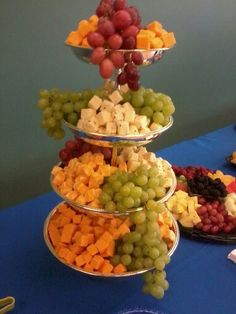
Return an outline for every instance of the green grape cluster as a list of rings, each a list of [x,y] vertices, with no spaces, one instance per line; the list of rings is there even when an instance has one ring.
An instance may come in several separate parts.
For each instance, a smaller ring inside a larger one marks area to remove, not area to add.
[[[136,114],[145,115],[149,118],[151,123],[155,123],[159,125],[164,126],[168,124],[170,117],[175,111],[175,107],[170,97],[162,93],[155,93],[151,88],[145,89],[144,87],[140,87],[139,91],[129,91],[123,95],[125,101],[127,101],[131,103],[135,110]]]
[[[130,214],[130,219],[132,223],[132,228],[130,233],[125,234],[123,238],[117,241],[116,250],[115,254],[111,259],[112,264],[115,265],[121,263],[126,266],[129,271],[137,271],[145,269],[152,269],[143,275],[144,281],[143,292],[151,295],[159,299],[164,296],[164,291],[168,289],[169,285],[166,279],[166,274],[164,270],[166,264],[170,263],[170,258],[168,254],[168,249],[167,245],[161,236],[160,229],[157,220],[158,213],[163,210],[164,204],[158,204],[156,210],[146,207],[143,211]]]
[[[40,98],[38,101],[38,106],[42,113],[42,117],[41,126],[46,129],[48,135],[56,139],[60,139],[64,137],[64,131],[62,125],[63,119],[73,125],[76,125],[80,117],[80,112],[82,108],[87,108],[89,101],[95,94],[103,98],[104,91],[102,89],[92,90],[88,89],[80,92],[61,91],[57,89],[52,89],[50,90],[41,90],[39,94]]]
[[[111,176],[106,178],[104,183],[101,188],[102,190],[99,200],[104,209],[110,212],[118,211],[119,212],[126,212],[134,208],[138,208],[146,205],[149,209],[156,210],[160,207],[158,201],[166,195],[167,189],[164,187],[165,179],[164,177],[160,175],[157,167],[153,167],[148,169],[144,166],[139,166],[135,172],[129,173],[123,172],[118,170]]]

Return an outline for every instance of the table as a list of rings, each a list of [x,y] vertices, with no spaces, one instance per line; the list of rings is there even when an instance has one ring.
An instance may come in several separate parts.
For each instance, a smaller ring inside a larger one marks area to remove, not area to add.
[[[75,314],[118,314],[127,309],[141,308],[164,314],[231,314],[236,313],[236,265],[225,257],[236,245],[213,244],[194,241],[181,237],[179,245],[172,258],[172,262],[167,267],[168,280],[171,285],[163,300],[159,301],[141,293],[142,281],[141,276],[113,279],[100,279],[87,276],[68,268],[56,260],[51,254],[44,243],[42,230],[44,221],[48,213],[60,200],[55,193],[48,193],[0,212],[0,298],[9,295],[15,296],[16,304],[14,313],[27,314],[58,314],[62,313]],[[173,164],[184,165],[202,165],[214,169],[221,169],[229,174],[236,175],[235,168],[227,165],[224,158],[236,149],[236,132],[234,124],[191,140],[180,143],[162,150],[157,154]]]

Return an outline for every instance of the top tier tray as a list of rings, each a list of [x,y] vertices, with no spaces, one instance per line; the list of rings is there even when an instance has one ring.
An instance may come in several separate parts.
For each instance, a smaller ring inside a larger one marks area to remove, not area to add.
[[[115,50],[126,54],[128,54],[133,52],[136,51],[141,53],[143,57],[143,62],[142,66],[147,66],[155,63],[161,60],[162,57],[165,52],[171,49],[172,48],[162,48],[158,49],[152,49],[148,50],[138,49],[131,50],[123,49]],[[92,52],[92,48],[87,48],[80,46],[75,46],[65,43],[67,46],[71,48],[74,54],[78,59],[87,63],[90,63],[90,57]],[[105,49],[107,53],[108,52],[113,51],[110,49]]]

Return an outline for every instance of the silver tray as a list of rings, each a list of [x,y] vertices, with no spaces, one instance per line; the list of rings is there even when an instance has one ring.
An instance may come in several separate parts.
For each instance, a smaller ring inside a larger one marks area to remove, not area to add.
[[[110,135],[90,132],[80,129],[73,125],[65,121],[64,122],[67,127],[73,132],[75,136],[80,138],[89,143],[94,145],[106,147],[129,146],[142,146],[147,144],[151,142],[161,135],[164,132],[170,128],[173,124],[173,117],[171,116],[168,124],[162,128],[158,130],[151,131],[147,133],[143,134],[131,135],[122,136],[118,135]]]
[[[57,194],[59,196],[72,207],[76,210],[81,211],[82,209],[85,213],[86,212],[101,214],[106,214],[116,216],[123,216],[128,215],[133,212],[136,212],[141,211],[145,208],[142,207],[134,208],[126,212],[117,212],[119,211],[109,212],[102,208],[97,208],[77,203],[69,199],[61,194],[55,186],[52,181],[52,174],[50,177],[50,183],[53,189]],[[172,180],[172,185],[164,197],[157,201],[159,203],[163,203],[165,202],[174,194],[176,187],[177,182],[175,174],[173,170],[171,168]]]
[[[161,60],[162,57],[165,52],[172,48],[173,47],[169,48],[151,49],[150,50],[140,49],[134,49],[130,50],[124,49],[115,50],[124,53],[131,53],[135,51],[139,52],[142,54],[143,58],[143,64],[140,66],[147,66],[156,63],[156,62]],[[92,48],[88,48],[80,46],[68,45],[70,44],[64,43],[71,48],[74,54],[78,59],[87,63],[90,63],[90,57],[93,50]],[[109,53],[109,52],[113,50],[109,49],[105,49],[105,51]]]
[[[46,219],[44,223],[43,232],[44,240],[49,250],[54,256],[58,260],[65,265],[79,272],[89,275],[97,277],[117,278],[124,277],[128,277],[137,275],[142,274],[151,270],[153,269],[146,269],[126,272],[122,274],[104,274],[97,272],[87,271],[81,268],[72,265],[63,260],[63,259],[59,258],[55,252],[53,247],[49,239],[48,232],[48,225],[51,218],[53,214],[57,211],[57,207],[61,205],[61,204],[65,202],[61,202],[50,212]],[[180,237],[180,234],[178,225],[175,219],[171,213],[173,224],[173,228],[176,236],[175,241],[172,246],[168,253],[169,256],[171,257],[175,251],[178,245]]]

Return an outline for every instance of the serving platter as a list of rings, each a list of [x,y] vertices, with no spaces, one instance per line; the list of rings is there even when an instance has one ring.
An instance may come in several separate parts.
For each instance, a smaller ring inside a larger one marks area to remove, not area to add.
[[[160,61],[166,51],[170,50],[172,48],[161,48],[157,49],[152,49],[148,50],[140,49],[130,49],[132,50],[127,49],[123,49],[115,50],[124,54],[130,54],[135,51],[141,53],[143,57],[143,64],[140,66],[148,66]],[[76,58],[84,62],[89,63],[90,63],[90,57],[93,50],[94,49],[80,46],[71,45],[65,42],[66,45],[71,48],[72,51]],[[104,50],[108,53],[114,51],[110,49],[109,49]]]
[[[89,271],[86,270],[82,268],[68,263],[57,255],[53,247],[49,237],[48,230],[49,223],[52,217],[57,211],[58,207],[65,202],[62,202],[57,205],[48,215],[45,220],[43,230],[43,234],[45,243],[49,250],[56,259],[65,265],[76,271],[89,275],[96,277],[118,278],[135,276],[149,271],[153,268],[125,272],[121,274],[110,273],[104,274],[99,272]],[[175,240],[173,243],[172,247],[169,249],[168,254],[171,257],[174,253],[179,243],[180,235],[178,224],[173,216],[173,215],[170,214],[172,219],[172,228],[175,234]]]
[[[170,115],[170,119],[167,125],[161,128],[144,134],[130,135],[123,136],[117,135],[110,135],[98,133],[94,133],[90,132],[80,129],[64,120],[65,125],[73,132],[75,136],[80,138],[89,143],[94,145],[106,147],[129,146],[142,146],[147,144],[151,142],[160,136],[164,132],[170,128],[173,124],[173,117]]]

